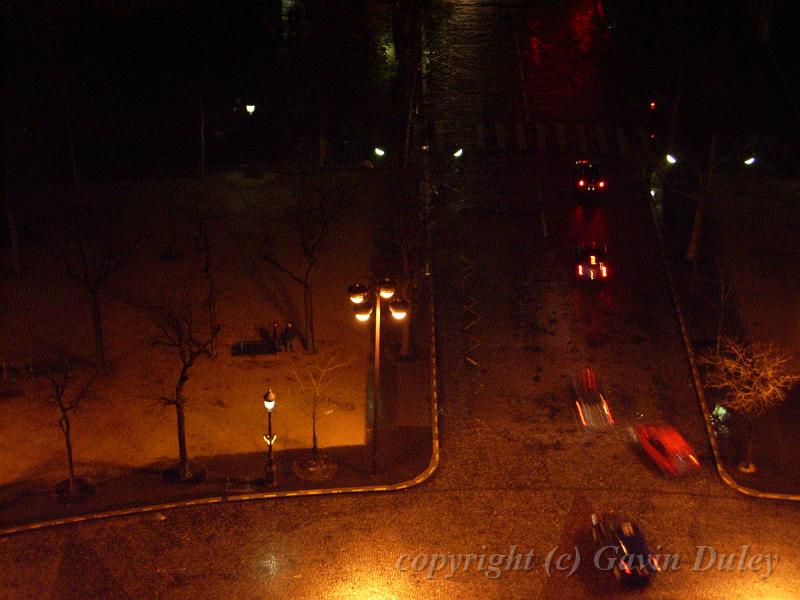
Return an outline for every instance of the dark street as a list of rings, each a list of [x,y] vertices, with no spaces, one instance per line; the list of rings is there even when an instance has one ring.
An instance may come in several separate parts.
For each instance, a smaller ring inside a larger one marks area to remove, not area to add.
[[[431,185],[433,284],[437,319],[441,461],[432,478],[405,491],[288,498],[187,508],[46,529],[0,538],[0,596],[15,599],[62,598],[298,598],[341,599],[528,598],[561,600],[634,597],[667,600],[788,600],[800,597],[800,509],[796,502],[767,501],[741,495],[720,481],[690,371],[648,201],[649,152],[640,97],[646,81],[627,82],[629,65],[620,68],[610,4],[585,0],[524,2],[435,0],[429,6],[423,36],[422,96],[415,130],[426,136],[412,149],[412,164],[427,166]],[[662,568],[642,590],[620,586],[592,540],[592,513],[620,509],[639,522],[654,553],[662,556]],[[673,424],[695,450],[701,469],[682,478],[665,475],[631,437],[632,426],[646,422]],[[353,136],[398,139],[399,125],[378,105],[397,83],[392,75],[348,109],[356,114],[332,128],[331,155],[352,123]],[[588,431],[576,406],[572,375],[590,366],[614,419],[610,431]],[[607,247],[608,279],[579,279],[576,274],[577,247],[594,242]],[[578,158],[596,162],[604,180],[602,194],[578,195],[575,170]],[[531,555],[525,569],[508,555]]]

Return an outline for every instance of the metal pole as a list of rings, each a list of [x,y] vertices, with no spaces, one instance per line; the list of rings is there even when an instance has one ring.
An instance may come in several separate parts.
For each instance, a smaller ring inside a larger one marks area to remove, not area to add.
[[[380,391],[380,336],[381,314],[381,294],[376,292],[375,333],[374,364],[374,395],[372,445],[372,474],[375,475],[377,471],[377,443],[379,423]]]

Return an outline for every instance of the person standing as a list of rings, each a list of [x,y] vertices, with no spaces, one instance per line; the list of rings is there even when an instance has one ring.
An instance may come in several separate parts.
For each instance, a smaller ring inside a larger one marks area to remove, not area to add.
[[[290,320],[284,328],[282,336],[284,349],[288,350],[295,351],[295,341],[297,336],[297,332],[292,322]]]
[[[272,339],[275,345],[276,351],[280,349],[281,345],[281,338],[279,332],[279,325],[277,321],[273,321],[272,326]]]

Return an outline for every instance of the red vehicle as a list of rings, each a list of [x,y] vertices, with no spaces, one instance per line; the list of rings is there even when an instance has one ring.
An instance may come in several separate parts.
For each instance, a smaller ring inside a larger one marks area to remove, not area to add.
[[[637,424],[634,429],[635,437],[649,457],[666,473],[676,477],[696,471],[700,468],[700,464],[692,447],[675,428],[669,425]]]
[[[595,374],[591,368],[581,368],[573,377],[572,383],[575,395],[575,406],[578,418],[585,429],[591,431],[608,431],[614,427],[614,419],[604,395],[599,391]]]
[[[604,281],[608,278],[609,270],[607,259],[607,248],[605,244],[592,243],[578,246],[576,261],[576,275],[579,280]]]

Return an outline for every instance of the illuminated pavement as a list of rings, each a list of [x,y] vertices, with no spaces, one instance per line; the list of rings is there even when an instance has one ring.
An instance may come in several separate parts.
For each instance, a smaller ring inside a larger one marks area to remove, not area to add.
[[[787,599],[800,597],[800,509],[794,505],[759,501],[736,494],[720,482],[713,471],[646,209],[638,189],[638,165],[617,155],[604,160],[611,193],[606,203],[592,211],[577,211],[569,190],[571,154],[552,154],[465,164],[462,175],[443,184],[455,187],[438,205],[437,278],[442,389],[442,464],[432,480],[407,492],[303,499],[180,510],[21,535],[0,541],[0,595],[15,598],[548,598],[563,600],[633,595],[619,592],[612,575],[592,567],[593,550],[587,527],[592,509],[620,507],[639,518],[655,550],[680,557],[675,570],[661,575],[636,597],[667,599]],[[687,481],[665,479],[628,445],[624,429],[640,416],[673,421],[699,450],[704,470]],[[572,410],[568,376],[577,366],[594,365],[619,424],[616,433],[583,434]],[[572,276],[572,248],[584,236],[608,238],[613,278],[603,290],[575,286]],[[447,577],[448,565],[428,577],[429,554],[508,554],[512,545],[520,555],[533,551],[528,570],[494,572],[471,565]],[[692,571],[699,546],[711,546],[719,553],[737,553],[731,570]],[[778,554],[776,571],[765,580],[765,562],[756,564],[760,572],[736,571],[744,545],[750,554]],[[576,546],[583,559],[573,575],[543,566],[546,555],[574,553]],[[478,300],[474,310],[482,319],[468,331],[481,344],[475,349],[461,329],[471,320],[462,312],[466,293]],[[476,27],[488,5],[469,14]],[[548,25],[557,31],[563,24],[556,14]],[[464,360],[469,351],[478,368]]]

